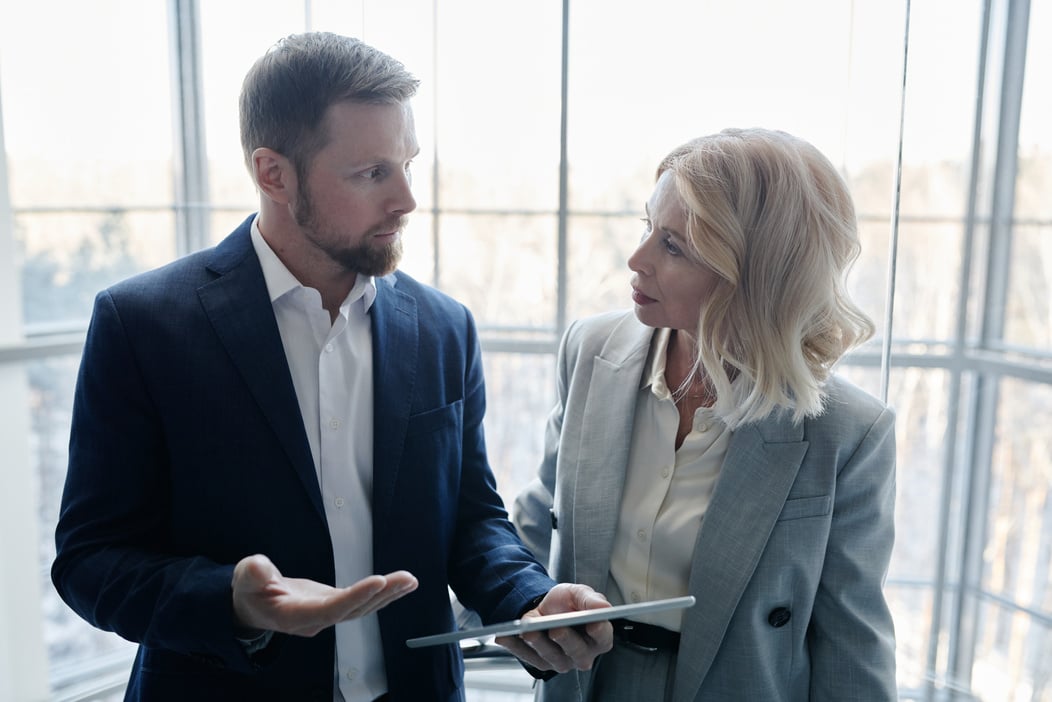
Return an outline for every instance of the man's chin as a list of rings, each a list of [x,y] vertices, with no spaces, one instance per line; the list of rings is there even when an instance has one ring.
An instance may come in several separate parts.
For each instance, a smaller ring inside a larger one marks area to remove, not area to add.
[[[394,272],[401,260],[403,252],[403,247],[400,238],[381,247],[362,247],[342,253],[338,260],[347,270],[360,274],[376,277],[381,277]]]

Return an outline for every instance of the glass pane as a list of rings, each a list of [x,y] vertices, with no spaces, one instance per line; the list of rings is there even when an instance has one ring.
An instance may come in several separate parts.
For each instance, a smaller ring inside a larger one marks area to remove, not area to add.
[[[649,195],[649,190],[640,197],[640,204],[631,217],[600,217],[578,216],[571,218],[568,235],[568,319],[572,320],[598,313],[618,309],[627,309],[632,306],[630,284],[631,273],[626,262],[637,246],[642,232],[642,203]]]
[[[110,632],[104,632],[94,628],[69,609],[59,597],[50,579],[50,568],[55,556],[54,533],[66,471],[67,449],[69,438],[70,412],[79,360],[78,355],[28,362],[26,368],[30,395],[29,410],[31,414],[30,457],[39,480],[39,545],[44,635],[53,677],[64,678],[63,669],[72,670],[77,662],[105,657],[109,653],[126,651],[129,660],[135,646]]]
[[[488,458],[497,480],[498,489],[508,508],[517,495],[536,475],[542,454],[545,423],[555,401],[554,357],[545,354],[483,352],[488,404],[485,423]]]
[[[438,222],[440,241],[440,288],[470,307],[484,333],[488,329],[518,330],[539,327],[554,328],[556,275],[556,218],[547,216],[515,216],[445,215]]]
[[[37,2],[4,2],[0,11],[0,84],[3,90],[3,117],[13,208],[89,205],[156,206],[171,202],[172,116],[166,4],[124,0],[85,3],[42,0]]]
[[[994,698],[1052,700],[1052,672],[1049,624],[1052,619],[1052,432],[1052,387],[1008,378],[1002,382],[997,431],[989,490],[982,590],[1003,604],[982,606],[973,678],[976,691]]]
[[[102,289],[133,274],[162,264],[174,257],[174,217],[170,211],[144,212],[115,210],[108,212],[62,212],[17,215],[15,219],[16,240],[22,252],[23,315],[26,327],[38,331],[66,331],[84,328],[90,316],[95,295]]]
[[[461,2],[441,4],[436,27],[434,95],[436,108],[435,139],[440,148],[439,201],[444,208],[469,208],[555,211],[558,200],[558,180],[560,111],[561,2],[504,3],[485,0],[466,0]]]
[[[962,248],[962,229],[959,222],[948,221],[904,220],[899,225],[893,328],[893,338],[898,341],[948,341],[955,335]]]
[[[280,38],[304,29],[305,17],[303,3],[268,0],[228,0],[220,3],[208,2],[199,3],[204,117],[209,169],[209,185],[211,200],[217,206],[243,207],[245,215],[258,208],[258,198],[244,162],[240,142],[238,102],[244,76],[256,59]],[[229,232],[228,228],[210,232],[215,240],[221,239]]]
[[[258,209],[258,198],[245,165],[240,143],[238,101],[244,76],[256,59],[283,36],[305,30],[309,15],[312,29],[360,37],[402,61],[423,82],[413,105],[422,152],[414,162],[414,191],[420,212],[431,208],[434,141],[433,129],[432,4],[427,0],[406,0],[396,3],[361,2],[349,3],[328,0],[312,3],[309,14],[303,4],[274,0],[237,0],[223,3],[204,3],[200,4],[205,115],[211,201],[230,215],[218,215],[211,232],[213,242],[218,242],[249,213]],[[409,25],[395,19],[409,13],[420,20]],[[232,35],[228,28],[235,25],[240,29]]]
[[[628,191],[633,212],[645,197],[659,159],[679,142],[728,127],[761,126],[786,130],[812,142],[838,164],[850,153],[856,162],[879,160],[892,163],[896,154],[903,16],[902,3],[846,3],[836,0],[802,3],[774,3],[755,0],[730,3],[685,3],[680,0],[659,0],[642,7],[593,1],[571,3],[569,142],[572,207],[583,211],[623,209],[622,194]],[[890,187],[885,185],[882,202],[887,203]]]
[[[1030,2],[1029,7],[1029,36],[1023,90],[1019,145],[1019,171],[1016,186],[1015,214],[1017,218],[1026,219],[1052,220],[1052,199],[1048,196],[1052,171],[1052,138],[1047,127],[1052,121],[1052,63],[1048,59],[1047,38],[1052,35],[1052,2]]]
[[[1052,353],[1052,221],[1041,224],[1015,224],[1013,231],[1011,273],[1010,277],[1005,327],[1005,337],[1009,344]]]
[[[1052,701],[1052,630],[1047,621],[1042,623],[1028,614],[997,602],[983,602],[979,609],[979,635],[971,684],[975,699],[1047,702]]]
[[[977,2],[962,3],[955,0],[935,0],[922,3],[910,3],[909,48],[906,78],[905,119],[902,148],[904,166],[902,200],[904,214],[934,214],[959,216],[964,210],[963,197],[970,161],[976,106],[976,89],[983,3]],[[898,77],[901,89],[902,55],[893,64],[889,62],[886,67]],[[901,99],[896,96],[894,117],[897,123]],[[899,36],[896,43],[901,53],[902,41]],[[907,3],[888,3],[902,7]]]
[[[1052,93],[1047,86],[1052,85],[1052,64],[1042,52],[1043,38],[1052,34],[1052,6],[1048,3],[1030,3],[1028,53],[1025,70],[1018,154],[1019,160],[1016,187],[1011,271],[1005,338],[1009,344],[1031,348],[1047,353],[1052,351],[1052,201],[1048,195],[1052,178],[1052,140],[1046,126],[1052,122]]]
[[[849,274],[848,289],[854,301],[871,319],[875,325],[874,343],[879,342],[885,334],[885,320],[888,284],[888,257],[890,253],[889,243],[891,232],[890,217],[868,217],[859,206],[859,191],[857,187],[853,187],[858,219],[858,232],[861,248],[861,252]]]

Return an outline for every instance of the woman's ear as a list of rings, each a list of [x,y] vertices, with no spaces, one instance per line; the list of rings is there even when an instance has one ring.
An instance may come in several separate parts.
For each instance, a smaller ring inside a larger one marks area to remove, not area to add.
[[[254,150],[251,157],[252,177],[262,194],[279,204],[288,204],[294,197],[297,190],[296,175],[294,167],[288,159],[272,149],[262,147]]]

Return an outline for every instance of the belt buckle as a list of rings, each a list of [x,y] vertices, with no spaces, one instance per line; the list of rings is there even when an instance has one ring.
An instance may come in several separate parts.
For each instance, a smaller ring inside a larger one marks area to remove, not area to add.
[[[657,647],[646,646],[635,642],[631,640],[626,636],[622,636],[622,642],[625,644],[639,651],[649,653],[655,653],[661,650]],[[630,632],[634,630],[634,626],[630,623],[627,622],[622,625],[622,631],[626,632]]]

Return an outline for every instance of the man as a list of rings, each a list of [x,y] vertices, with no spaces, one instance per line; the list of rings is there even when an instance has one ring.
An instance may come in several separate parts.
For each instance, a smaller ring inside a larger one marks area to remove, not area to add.
[[[555,585],[517,537],[497,496],[483,441],[484,386],[475,327],[465,307],[395,271],[401,252],[401,231],[415,204],[410,188],[410,164],[418,150],[410,104],[418,82],[390,57],[354,39],[313,32],[284,39],[256,63],[246,78],[241,98],[242,141],[247,165],[260,193],[260,209],[219,245],[100,292],[88,332],[74,406],[68,474],[58,528],[53,580],[66,602],[90,623],[140,643],[126,697],[135,700],[461,700],[463,666],[457,646],[408,649],[405,639],[453,628],[447,585],[486,621],[608,605],[585,585]],[[526,662],[541,669],[587,668],[612,642],[608,623],[579,632],[564,628],[544,637],[501,639]]]

